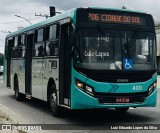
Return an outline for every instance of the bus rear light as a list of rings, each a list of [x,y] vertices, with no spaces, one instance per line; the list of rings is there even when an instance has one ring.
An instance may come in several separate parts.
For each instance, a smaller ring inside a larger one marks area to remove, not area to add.
[[[157,85],[157,81],[156,81],[151,85],[149,86],[148,91],[148,95],[150,95],[154,90]]]

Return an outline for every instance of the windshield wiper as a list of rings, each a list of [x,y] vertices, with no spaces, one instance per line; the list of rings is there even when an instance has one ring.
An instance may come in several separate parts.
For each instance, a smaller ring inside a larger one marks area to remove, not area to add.
[[[130,49],[129,51],[130,47],[131,49],[132,43],[133,45],[136,39],[137,34],[139,30],[138,30],[134,31],[134,32],[130,40],[131,41],[129,41],[128,35],[126,39],[127,39],[127,43],[125,44],[125,48],[127,52],[126,55],[127,53],[127,57],[129,57],[130,53]]]
[[[103,29],[102,29],[100,25],[97,25],[97,29],[99,30],[102,35],[102,36],[107,37],[108,37],[105,33]],[[109,47],[113,48],[113,44],[109,41],[110,42],[107,42],[109,46]]]
[[[134,32],[129,42],[128,43],[128,47],[132,47],[130,46],[135,42],[137,34],[139,30],[138,30],[134,31]],[[128,38],[128,37],[127,36],[127,38]]]

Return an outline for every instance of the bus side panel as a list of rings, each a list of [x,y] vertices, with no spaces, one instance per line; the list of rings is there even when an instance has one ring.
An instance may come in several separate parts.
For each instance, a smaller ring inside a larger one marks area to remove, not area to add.
[[[59,83],[59,78],[58,80],[59,74],[59,60],[56,56],[56,58],[44,59],[43,64],[44,62],[43,69],[43,74],[44,72],[43,77],[43,95],[44,101],[47,101],[47,88],[49,80],[49,79],[53,79],[55,83],[57,89],[58,91]]]
[[[26,60],[23,59],[19,60],[18,64],[18,68],[19,70],[17,74],[18,74],[19,88],[19,92],[23,93],[24,95],[25,93],[25,61]]]
[[[32,62],[32,96],[39,99],[43,100],[42,87],[42,74],[43,76],[42,68],[43,66],[42,59],[33,59]]]
[[[14,81],[15,75],[17,75],[19,86],[19,92],[24,93],[25,93],[25,80],[24,75],[23,60],[21,59],[12,59],[11,64],[11,88],[14,89]]]

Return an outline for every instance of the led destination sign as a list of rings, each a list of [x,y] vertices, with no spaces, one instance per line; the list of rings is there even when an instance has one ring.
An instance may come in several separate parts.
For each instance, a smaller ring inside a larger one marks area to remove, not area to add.
[[[93,24],[100,23],[106,25],[104,26],[108,26],[106,24],[129,25],[141,26],[146,26],[146,28],[153,27],[154,27],[154,23],[153,18],[150,14],[134,12],[124,11],[115,10],[111,10],[103,9],[105,10],[97,9],[78,9],[77,12],[76,17],[77,17],[76,21],[78,25],[88,25]],[[145,27],[141,27],[143,28]]]
[[[124,15],[112,14],[108,14],[92,13],[88,13],[88,17],[89,21],[97,22],[101,22],[114,23],[129,24],[135,24],[142,25],[142,24],[144,25],[145,23],[144,18],[138,16]]]

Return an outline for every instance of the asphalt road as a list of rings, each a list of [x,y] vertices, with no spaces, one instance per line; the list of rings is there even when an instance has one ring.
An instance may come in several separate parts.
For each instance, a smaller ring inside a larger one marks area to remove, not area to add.
[[[0,80],[0,109],[8,114],[12,117],[20,124],[62,124],[67,125],[65,124],[70,124],[74,127],[75,126],[71,124],[94,124],[94,127],[99,127],[100,125],[117,124],[121,125],[122,124],[160,124],[160,91],[158,88],[158,94],[157,107],[153,107],[141,108],[131,109],[125,114],[118,114],[114,109],[102,110],[94,110],[76,111],[72,111],[70,112],[66,111],[64,117],[62,118],[56,118],[52,116],[46,103],[42,101],[34,99],[32,100],[24,100],[21,102],[17,102],[14,97],[14,93],[13,90],[7,89],[4,84],[2,80]],[[90,131],[90,128],[88,131],[89,132],[104,132],[104,130],[94,130]],[[116,131],[110,130],[106,132],[118,132]],[[133,130],[129,130],[126,132],[136,132]],[[141,132],[151,132],[151,130],[145,131],[147,130]],[[80,126],[78,130],[81,130],[81,129],[83,125],[81,126]],[[77,133],[78,131],[77,131],[71,130]],[[79,132],[85,132],[87,131],[80,131]],[[71,132],[69,131],[63,131],[66,132]],[[125,132],[123,131],[117,131],[120,132]],[[157,131],[152,131],[155,132],[159,132]],[[55,131],[58,132],[60,131]]]

